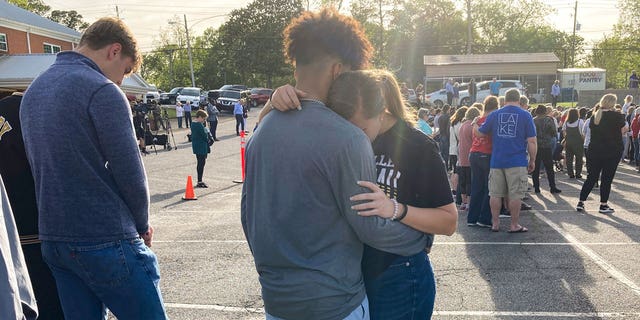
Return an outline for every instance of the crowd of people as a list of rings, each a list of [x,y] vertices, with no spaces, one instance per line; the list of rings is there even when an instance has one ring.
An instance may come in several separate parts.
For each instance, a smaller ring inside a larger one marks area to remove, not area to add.
[[[565,108],[553,106],[552,104],[530,107],[527,97],[521,96],[511,103],[529,112],[534,124],[537,152],[533,153],[528,152],[528,159],[534,161],[533,169],[530,173],[534,193],[541,193],[540,174],[546,174],[550,194],[557,194],[563,192],[557,187],[556,180],[557,173],[566,174],[569,179],[583,180],[585,176],[583,193],[575,210],[584,211],[584,201],[592,189],[600,187],[601,197],[600,213],[611,213],[615,211],[607,203],[613,178],[618,164],[626,162],[640,172],[640,110],[633,102],[633,96],[629,95],[625,97],[623,105],[617,104],[617,98],[610,94],[593,107],[577,107]],[[449,172],[453,195],[461,193],[457,200],[461,210],[468,211],[468,224],[489,227],[487,216],[481,222],[482,212],[477,210],[479,203],[485,203],[487,190],[483,187],[491,170],[481,170],[487,167],[478,159],[491,159],[493,142],[485,137],[472,136],[473,142],[470,147],[466,142],[469,134],[463,129],[465,121],[470,121],[464,114],[475,113],[475,108],[484,113],[476,122],[482,124],[488,114],[497,109],[501,110],[509,105],[507,96],[490,96],[482,103],[476,103],[469,107],[465,106],[454,108],[446,105],[441,108],[423,108],[418,111],[419,120],[417,128],[438,141],[443,158]],[[460,155],[468,155],[471,160],[472,181],[482,181],[477,184],[472,182],[471,190],[467,190],[467,159],[461,159]],[[502,206],[502,217],[512,211],[506,202]],[[603,111],[614,111],[611,113],[605,112],[605,124],[599,126]],[[612,125],[609,114],[616,114],[616,124]],[[475,200],[466,200],[470,194],[478,194]],[[531,207],[522,202],[521,209],[527,210]],[[617,161],[612,160],[613,155],[618,156]],[[608,131],[601,128],[609,125]],[[483,145],[489,146],[480,152]],[[608,103],[603,110],[603,102]],[[500,144],[498,150],[504,150]],[[500,155],[503,158],[510,155]],[[607,161],[601,160],[606,156]]]
[[[530,109],[527,100],[516,88],[467,106],[415,110],[408,108],[399,83],[389,71],[368,69],[373,50],[358,22],[331,9],[303,13],[291,22],[284,32],[285,54],[295,67],[296,84],[279,87],[260,114],[259,125],[246,147],[246,174],[241,201],[241,222],[259,277],[267,319],[431,319],[437,290],[429,255],[436,235],[453,235],[460,212],[466,212],[467,225],[501,231],[501,216],[510,216],[509,234],[529,231],[519,220],[531,173],[535,193],[541,192],[539,177],[544,166],[552,195],[562,192],[557,188],[554,168],[566,167],[570,179],[582,179],[582,156],[586,156],[587,175],[575,209],[584,212],[587,196],[600,181],[600,213],[611,214],[608,198],[618,164],[625,160],[639,166],[640,111],[629,96],[621,107],[613,94],[606,94],[594,108],[561,110],[543,105]],[[119,87],[124,77],[139,68],[141,59],[135,39],[121,19],[103,17],[86,29],[76,50],[59,53],[54,64],[34,81],[23,96],[19,94],[0,101],[13,109],[11,124],[17,128],[0,145],[14,160],[0,162],[12,210],[8,210],[4,186],[0,183],[2,217],[12,225],[7,212],[14,210],[20,236],[9,226],[13,246],[1,252],[21,252],[15,248],[20,241],[25,254],[15,253],[11,281],[0,301],[2,318],[35,319],[40,308],[40,319],[104,319],[109,309],[118,319],[166,319],[157,258],[151,250],[154,230],[149,223],[149,188],[136,135],[145,120],[131,121],[132,109]],[[175,106],[180,128],[184,116],[197,162],[198,187],[208,187],[203,180],[204,165],[216,137],[218,111],[211,103],[194,111],[189,102]],[[246,109],[240,100],[234,109],[237,136],[245,129]],[[84,126],[67,121],[71,111]],[[456,83],[450,83],[454,105]],[[565,164],[560,159],[558,149],[565,152]],[[30,110],[17,116],[19,107]]]

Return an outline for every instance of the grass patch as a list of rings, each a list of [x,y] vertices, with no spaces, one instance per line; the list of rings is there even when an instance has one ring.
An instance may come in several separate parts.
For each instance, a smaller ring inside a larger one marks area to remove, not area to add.
[[[578,102],[559,102],[558,101],[557,106],[565,107],[574,107],[578,105]]]

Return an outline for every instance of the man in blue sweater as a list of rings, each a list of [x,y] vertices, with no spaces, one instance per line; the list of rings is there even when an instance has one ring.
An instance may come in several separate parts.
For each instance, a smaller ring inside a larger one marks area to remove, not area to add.
[[[135,138],[129,106],[125,96],[118,86],[126,75],[136,70],[140,62],[136,41],[122,21],[114,18],[102,18],[90,26],[84,33],[76,50],[59,53],[55,63],[32,83],[22,100],[22,108],[29,111],[20,114],[25,147],[34,178],[39,215],[39,236],[42,241],[42,253],[55,278],[66,319],[103,319],[107,307],[118,319],[166,319],[159,287],[159,270],[156,256],[150,249],[153,231],[148,222],[149,198],[147,180]],[[73,115],[74,121],[69,121],[69,114]]]

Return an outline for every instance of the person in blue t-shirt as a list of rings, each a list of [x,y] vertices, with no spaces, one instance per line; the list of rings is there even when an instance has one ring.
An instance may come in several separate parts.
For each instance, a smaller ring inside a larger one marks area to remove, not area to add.
[[[496,96],[500,96],[500,88],[502,87],[502,83],[501,82],[497,82],[497,79],[494,77],[492,80],[492,81],[489,86],[491,95]]]
[[[516,89],[509,89],[505,95],[505,106],[496,111],[491,113],[480,127],[474,124],[476,134],[480,136],[491,136],[493,144],[490,166],[489,191],[492,216],[492,231],[499,232],[499,216],[503,198],[507,198],[508,206],[511,213],[511,222],[510,233],[525,232],[529,230],[519,224],[519,215],[521,208],[521,202],[528,185],[528,174],[534,170],[537,150],[536,130],[531,114],[519,106],[520,92]]]

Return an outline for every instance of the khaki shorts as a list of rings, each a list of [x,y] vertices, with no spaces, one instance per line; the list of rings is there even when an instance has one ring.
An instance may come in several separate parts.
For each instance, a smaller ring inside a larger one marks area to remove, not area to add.
[[[513,168],[490,169],[489,178],[489,195],[492,197],[499,197],[503,198],[507,196],[511,199],[522,199],[525,195],[528,185],[528,174],[527,167],[511,167]]]

